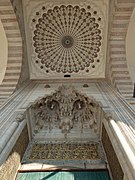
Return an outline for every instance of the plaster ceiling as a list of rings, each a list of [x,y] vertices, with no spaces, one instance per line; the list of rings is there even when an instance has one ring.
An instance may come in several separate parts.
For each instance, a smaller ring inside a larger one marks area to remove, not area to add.
[[[99,0],[94,1],[80,2],[79,1],[71,2],[71,1],[64,3],[62,1],[56,2],[51,1],[47,2],[41,1],[28,0],[23,4],[24,10],[25,26],[26,30],[27,42],[27,47],[29,54],[30,78],[33,79],[61,79],[65,77],[76,78],[105,78],[106,51],[107,36],[108,8],[108,2]]]

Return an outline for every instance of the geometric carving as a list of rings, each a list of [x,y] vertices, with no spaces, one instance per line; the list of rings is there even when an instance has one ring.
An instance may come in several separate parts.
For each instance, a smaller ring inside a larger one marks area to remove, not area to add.
[[[37,102],[31,106],[32,112],[34,113],[35,121],[35,133],[39,132],[46,124],[48,125],[50,132],[53,128],[53,127],[57,125],[61,130],[61,132],[65,134],[65,138],[67,136],[67,132],[68,134],[73,127],[77,124],[79,125],[81,132],[83,132],[84,124],[87,123],[89,127],[90,128],[96,133],[98,129],[96,118],[97,109],[99,106],[97,102],[93,99],[86,96],[80,93],[72,87],[71,86],[67,86],[61,85],[56,92],[51,95],[48,96],[41,99]]]
[[[19,113],[18,115],[17,113],[16,120],[18,122],[22,122],[25,118],[23,113]]]
[[[95,143],[58,143],[53,143],[39,144],[35,143],[37,144],[33,144],[32,149],[30,153],[29,158],[31,160],[39,160],[43,159],[50,160],[77,160],[81,159],[82,160],[88,160],[86,159],[93,160],[98,160],[101,158],[99,152],[99,145]]]
[[[108,112],[104,112],[104,118],[107,120],[111,120],[112,118],[112,113]]]
[[[42,69],[47,73],[54,71],[58,73],[76,73],[80,71],[85,70],[87,74],[91,68],[95,68],[96,63],[100,63],[99,54],[101,49],[102,39],[102,30],[101,25],[102,19],[97,11],[88,6],[86,8],[82,8],[78,6],[68,5],[63,5],[59,6],[55,6],[53,9],[48,9],[44,6],[38,11],[35,14],[35,16],[32,21],[34,27],[33,40],[33,45],[36,56],[35,62],[36,66],[38,66]]]

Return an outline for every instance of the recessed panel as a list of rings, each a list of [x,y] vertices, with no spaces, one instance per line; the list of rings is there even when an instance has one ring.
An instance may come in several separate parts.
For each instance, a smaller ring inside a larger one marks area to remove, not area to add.
[[[106,1],[102,1],[98,0],[93,2],[94,1],[80,2],[74,2],[70,1],[66,3],[56,2],[51,1],[44,3],[44,1],[34,1],[30,0],[24,5],[25,9],[25,17],[27,37],[27,47],[29,52],[31,52],[29,56],[30,75],[31,79],[45,79],[50,78],[54,79],[73,78],[104,78],[105,74],[106,41],[107,31],[107,10],[108,5]],[[69,76],[65,76],[67,73]]]

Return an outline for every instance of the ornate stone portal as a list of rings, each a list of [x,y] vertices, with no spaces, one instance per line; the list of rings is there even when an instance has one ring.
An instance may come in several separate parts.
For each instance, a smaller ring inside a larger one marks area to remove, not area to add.
[[[73,87],[73,86],[63,85],[59,86],[57,90],[51,94],[47,94],[53,90],[53,86],[50,90],[45,89],[46,91],[47,96],[43,97],[28,107],[26,113],[26,117],[29,129],[30,143],[23,158],[22,163],[27,164],[32,163],[36,163],[45,164],[45,168],[49,166],[57,168],[65,167],[87,169],[93,169],[106,168],[106,164],[101,142],[100,140],[101,134],[101,128],[102,118],[104,117],[104,113],[98,102],[91,97],[83,94]],[[81,89],[84,89],[83,85]]]
[[[56,92],[51,95],[50,95],[39,100],[34,104],[30,106],[31,112],[33,115],[33,124],[35,124],[34,129],[34,133],[38,133],[39,132],[47,126],[50,132],[56,125],[66,137],[69,132],[76,126],[76,124],[80,126],[80,131],[83,132],[84,126],[84,124],[88,124],[86,125],[95,133],[99,132],[98,131],[99,126],[98,126],[96,117],[97,109],[99,105],[95,100],[84,95],[80,93],[72,87],[68,87],[64,85],[60,86]]]

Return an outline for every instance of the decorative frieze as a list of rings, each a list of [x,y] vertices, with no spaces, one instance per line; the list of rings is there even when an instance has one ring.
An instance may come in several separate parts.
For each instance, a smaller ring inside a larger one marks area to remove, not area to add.
[[[84,160],[88,160],[86,159],[93,160],[100,160],[101,158],[99,151],[99,145],[94,143],[93,144],[87,143],[86,144],[84,143],[76,144],[78,143],[49,143],[47,144],[33,144],[32,149],[30,153],[29,159],[32,160],[78,160],[76,159]]]

